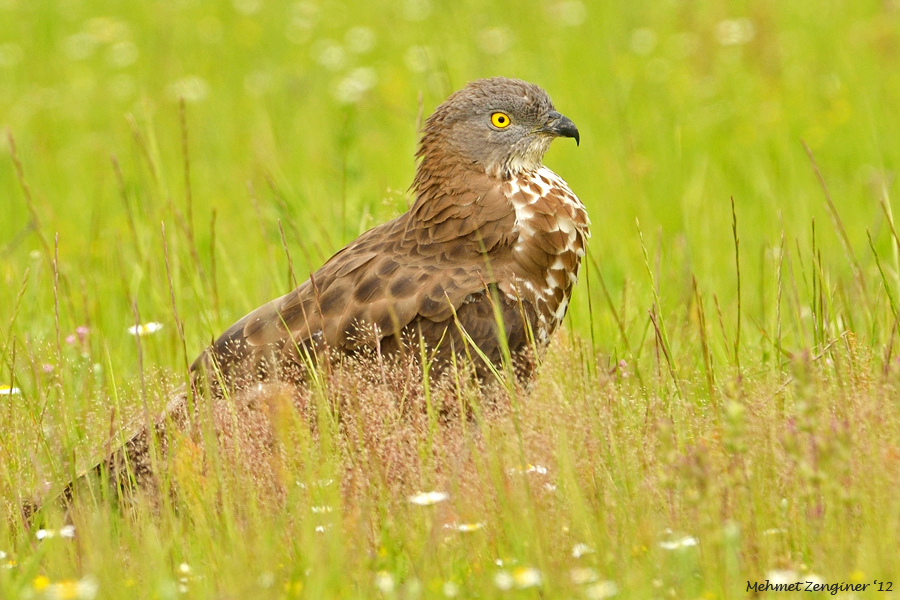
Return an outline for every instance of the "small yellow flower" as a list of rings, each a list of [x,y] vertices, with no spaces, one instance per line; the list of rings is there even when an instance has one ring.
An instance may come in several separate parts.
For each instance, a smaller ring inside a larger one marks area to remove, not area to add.
[[[21,390],[19,388],[8,385],[0,385],[0,395],[17,395],[21,394]]]
[[[530,474],[547,475],[549,471],[547,468],[541,465],[532,464],[528,464],[523,467],[515,467],[508,470],[508,474],[512,475],[525,473]]]
[[[295,581],[286,581],[283,586],[284,592],[292,596],[296,597],[300,595],[303,589],[303,583],[300,579]]]
[[[43,590],[49,586],[50,582],[48,578],[44,575],[39,575],[32,580],[32,585],[35,590],[39,592]]]
[[[856,570],[850,574],[850,580],[854,583],[860,583],[866,578],[865,573],[861,570]]]
[[[64,580],[52,585],[47,586],[45,594],[48,597],[60,600],[92,600],[96,597],[98,589],[98,584],[92,577],[88,576],[80,580]]]

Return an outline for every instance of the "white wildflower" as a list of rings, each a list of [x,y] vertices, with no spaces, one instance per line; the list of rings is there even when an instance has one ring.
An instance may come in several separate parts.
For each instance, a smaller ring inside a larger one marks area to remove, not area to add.
[[[409,502],[421,506],[430,506],[445,501],[449,499],[449,494],[441,491],[432,491],[428,492],[420,492],[409,497]]]
[[[766,573],[765,579],[768,579],[772,585],[792,583],[799,581],[799,574],[792,570],[772,570]]]
[[[615,582],[609,581],[602,581],[590,585],[585,588],[585,596],[590,600],[605,600],[618,594],[618,587]]]
[[[691,536],[685,536],[683,537],[660,542],[659,547],[665,550],[676,550],[691,547],[698,545],[698,540]]]
[[[78,600],[92,600],[96,597],[99,587],[97,581],[89,575],[79,580],[66,580],[51,584],[44,589],[44,598],[52,598]]]
[[[823,585],[826,583],[824,579],[817,574],[813,573],[808,573],[803,577],[804,581],[810,582],[814,585]]]
[[[72,525],[67,525],[58,530],[48,529],[40,529],[35,533],[35,537],[39,540],[43,540],[57,537],[68,538],[70,539],[75,537],[75,527]]]
[[[506,591],[512,588],[514,584],[514,578],[509,572],[505,571],[498,571],[494,577],[494,581],[495,585],[498,589]]]
[[[127,328],[127,332],[132,335],[143,336],[154,334],[163,328],[163,324],[158,322],[148,322],[148,323],[132,326]]]
[[[389,573],[385,571],[380,571],[376,573],[374,583],[375,587],[381,592],[386,595],[392,594],[395,587],[393,576]]]
[[[570,570],[570,577],[573,584],[578,585],[582,585],[595,582],[599,579],[598,573],[592,568],[587,567],[585,568],[578,568]]]
[[[532,567],[520,567],[515,569],[514,569],[512,574],[515,584],[518,589],[523,589],[540,586],[542,582],[541,572],[537,569]]]
[[[573,546],[572,551],[572,557],[579,558],[585,555],[590,554],[594,552],[593,548],[583,543],[578,543]]]
[[[532,464],[529,464],[524,467],[513,468],[508,471],[509,475],[524,473],[529,474],[533,474],[544,475],[548,474],[548,469],[544,466]]]

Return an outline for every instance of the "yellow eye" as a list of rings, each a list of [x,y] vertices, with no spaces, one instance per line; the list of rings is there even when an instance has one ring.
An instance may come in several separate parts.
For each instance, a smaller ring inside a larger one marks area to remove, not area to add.
[[[506,113],[500,112],[494,112],[491,116],[491,121],[494,126],[500,128],[504,128],[510,125],[511,121],[509,117]]]

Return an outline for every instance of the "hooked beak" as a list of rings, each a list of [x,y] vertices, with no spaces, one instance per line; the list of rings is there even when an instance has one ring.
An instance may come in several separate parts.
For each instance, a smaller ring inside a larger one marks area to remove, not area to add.
[[[546,124],[540,131],[548,133],[555,136],[574,138],[578,146],[580,142],[580,138],[578,130],[572,120],[556,111],[549,112],[549,118]]]

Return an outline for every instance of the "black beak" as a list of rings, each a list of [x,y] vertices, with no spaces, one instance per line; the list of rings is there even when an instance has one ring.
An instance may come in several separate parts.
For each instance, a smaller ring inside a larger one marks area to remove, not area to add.
[[[578,130],[574,123],[567,117],[556,111],[549,112],[549,118],[547,123],[542,130],[556,136],[574,138],[576,141],[576,145],[580,145],[580,138]]]

